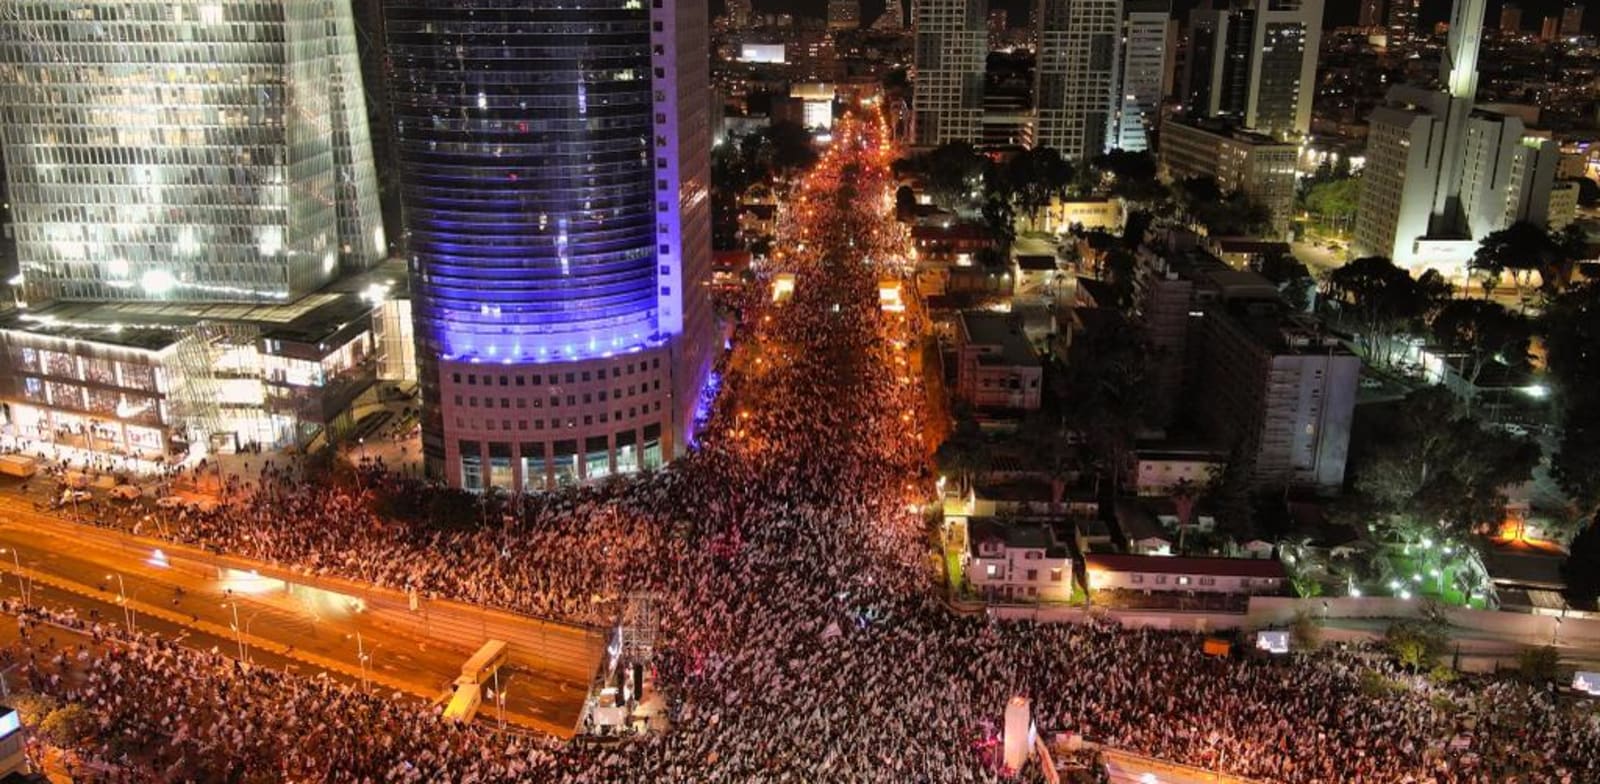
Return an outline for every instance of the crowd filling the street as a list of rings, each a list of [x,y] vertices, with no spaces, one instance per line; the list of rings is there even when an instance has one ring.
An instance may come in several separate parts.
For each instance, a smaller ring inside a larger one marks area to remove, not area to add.
[[[225,656],[39,609],[5,605],[23,628],[13,686],[86,711],[89,719],[71,750],[108,780],[404,782],[969,782],[1010,780],[988,750],[1008,699],[1029,697],[1038,728],[1183,764],[1284,784],[1600,782],[1600,720],[1541,685],[1466,676],[1451,681],[1401,671],[1376,649],[1336,646],[1274,659],[1208,657],[1197,634],[1092,623],[1050,625],[953,612],[946,604],[923,509],[934,494],[920,381],[903,360],[918,346],[921,314],[880,309],[879,281],[898,274],[906,238],[891,218],[895,150],[880,114],[861,109],[838,121],[829,150],[791,192],[778,249],[766,274],[793,274],[794,294],[777,303],[758,282],[741,303],[732,353],[724,358],[722,392],[693,452],[665,468],[591,486],[520,495],[469,525],[404,522],[379,513],[375,499],[400,497],[418,506],[435,490],[365,461],[351,482],[335,483],[280,464],[218,508],[106,523],[294,568],[543,617],[599,625],[613,624],[630,595],[656,596],[653,682],[667,697],[670,729],[618,739],[564,741],[445,721],[425,702],[370,694],[335,682],[244,665]],[[1043,780],[1036,764],[1020,775]]]

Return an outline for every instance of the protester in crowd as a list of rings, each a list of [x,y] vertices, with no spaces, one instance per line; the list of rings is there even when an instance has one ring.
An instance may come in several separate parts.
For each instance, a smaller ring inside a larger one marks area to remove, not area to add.
[[[996,782],[1007,780],[984,751],[1010,697],[1028,696],[1039,727],[1178,762],[1286,784],[1600,782],[1600,726],[1540,688],[1467,679],[1447,686],[1394,672],[1371,650],[1339,650],[1263,662],[1205,656],[1196,635],[1090,624],[1039,625],[951,613],[940,601],[919,505],[933,492],[919,435],[921,389],[901,362],[921,331],[917,315],[881,312],[877,277],[892,274],[904,237],[882,216],[894,183],[876,120],[844,120],[820,165],[791,195],[778,264],[801,281],[790,301],[776,305],[756,290],[742,304],[741,353],[723,366],[724,392],[695,453],[662,470],[590,487],[521,495],[506,514],[461,528],[389,521],[374,514],[372,499],[399,494],[424,500],[435,491],[366,462],[349,487],[306,476],[295,466],[268,465],[249,494],[211,513],[184,512],[161,522],[162,536],[305,570],[545,617],[609,625],[634,591],[659,597],[652,680],[668,695],[670,729],[606,745],[533,738],[444,723],[432,706],[367,695],[321,680],[243,667],[222,656],[116,632],[103,644],[25,667],[31,688],[87,706],[97,727],[87,756],[154,779],[364,782]],[[1381,694],[1364,687],[1363,674],[1376,670],[1402,685]],[[1470,731],[1458,719],[1469,712],[1479,719]]]

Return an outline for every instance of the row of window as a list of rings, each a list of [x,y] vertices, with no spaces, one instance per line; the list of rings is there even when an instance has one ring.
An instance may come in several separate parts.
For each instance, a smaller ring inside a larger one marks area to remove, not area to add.
[[[602,389],[595,393],[584,392],[581,397],[583,405],[594,404],[597,395],[599,402],[604,403],[610,398],[614,400],[621,400],[624,396],[622,388],[618,387],[610,391]],[[643,385],[627,387],[626,397],[660,390],[660,379]],[[467,405],[474,408],[479,407],[479,397],[470,395],[464,405],[462,395],[458,394],[453,398],[456,406]],[[555,408],[562,406],[562,399],[560,395],[550,395],[549,406]],[[514,407],[521,410],[528,407],[528,398],[516,397]],[[509,409],[513,407],[512,399],[501,397],[499,401],[499,409]],[[482,400],[483,408],[492,409],[496,407],[494,397],[484,397]],[[566,406],[574,406],[578,404],[578,395],[570,394],[565,397]],[[531,407],[537,409],[543,407],[544,398],[533,398]]]
[[[568,439],[551,442],[483,442],[464,440],[458,442],[461,486],[469,490],[480,490],[490,486],[510,488],[517,485],[519,477],[524,487],[542,487],[552,480],[558,485],[601,478],[616,473],[630,473],[638,470],[659,468],[663,461],[660,424],[650,424],[641,432],[630,430],[620,431],[609,437],[604,435],[584,438],[580,452],[578,439]]]
[[[1006,579],[1006,574],[1003,568],[993,564],[986,566],[985,576],[990,579],[1001,580]],[[1058,583],[1063,581],[1066,576],[1063,568],[1050,568],[1049,573],[1049,581]],[[1039,582],[1039,569],[1027,569],[1024,574],[1027,582]]]
[[[1214,577],[1203,577],[1195,578],[1179,575],[1171,583],[1180,586],[1187,586],[1195,583],[1201,586],[1213,586],[1217,583]],[[1128,581],[1132,584],[1143,584],[1145,580],[1143,574],[1131,574]],[[1153,584],[1158,585],[1168,585],[1168,575],[1154,575]],[[1250,578],[1239,578],[1238,583],[1240,587],[1248,587],[1252,584]]]
[[[495,386],[497,378],[499,387],[511,386],[540,385],[546,377],[550,385],[562,383],[560,373],[551,373],[547,376],[540,374],[486,374],[481,374],[482,386]],[[621,377],[625,371],[627,375],[633,375],[637,372],[660,369],[660,358],[656,357],[648,362],[631,363],[613,366],[610,375],[613,379]],[[564,377],[565,383],[569,384],[606,378],[604,369],[597,371],[566,372]],[[452,382],[458,384],[465,383],[470,386],[479,386],[480,374],[452,372]]]
[[[583,415],[581,419],[584,427],[594,426],[597,418],[600,424],[629,421],[642,414],[659,413],[662,407],[659,400],[641,407],[629,407],[625,418],[622,410]],[[509,431],[513,429],[513,420],[507,419],[496,420],[492,419],[481,420],[476,418],[467,419],[457,415],[455,422],[456,428],[493,431],[498,430]],[[531,420],[523,419],[515,420],[516,431],[541,431],[546,429],[546,419]],[[579,418],[571,416],[564,421],[556,416],[548,420],[548,427],[552,430],[562,429],[563,425],[569,429],[578,427]]]

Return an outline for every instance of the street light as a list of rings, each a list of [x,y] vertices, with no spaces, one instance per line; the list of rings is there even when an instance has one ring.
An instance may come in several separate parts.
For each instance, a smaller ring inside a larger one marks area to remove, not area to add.
[[[129,605],[124,583],[123,577],[118,571],[107,575],[106,579],[110,581],[114,576],[118,583],[119,589],[119,601],[124,611],[126,625],[130,634],[136,632],[133,611]]]
[[[502,731],[505,729],[505,721],[504,712],[506,696],[505,692],[500,685],[498,675],[498,667],[493,672],[493,686],[490,693],[491,700],[495,702],[497,710],[497,716],[499,727]]]
[[[28,583],[25,581],[17,551],[13,548],[0,548],[0,553],[11,553],[15,566],[15,571],[19,586],[19,590],[24,606],[29,606],[31,603],[31,589]]]
[[[362,686],[364,691],[370,692],[367,664],[368,657],[365,651],[363,639],[359,630],[355,632],[358,649],[358,660],[360,667]]]
[[[246,661],[246,652],[242,634],[242,630],[239,619],[237,601],[230,601],[225,603],[227,606],[231,607],[233,620],[232,628],[236,636],[236,643],[238,647],[240,661]]]

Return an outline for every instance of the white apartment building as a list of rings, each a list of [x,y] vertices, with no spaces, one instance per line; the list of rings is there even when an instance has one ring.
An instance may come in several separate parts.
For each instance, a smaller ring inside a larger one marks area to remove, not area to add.
[[[969,588],[981,597],[993,600],[1034,601],[1067,601],[1071,598],[1074,579],[1068,541],[1070,536],[1044,523],[1003,523],[992,519],[974,518],[967,522],[968,539],[965,572]]]
[[[913,143],[920,147],[933,147],[951,141],[975,141],[981,134],[985,69],[988,47],[987,0],[916,0],[913,8],[915,33],[912,126]]]
[[[1116,95],[1119,67],[1118,50],[1122,25],[1120,0],[1038,0],[1038,46],[1035,72],[1036,146],[1055,148],[1066,158],[1081,159],[1101,154],[1107,148],[1117,110],[1121,104]]]
[[[1119,74],[1120,82],[1116,93],[1117,109],[1111,146],[1128,151],[1144,151],[1151,147],[1151,139],[1157,127],[1170,63],[1168,59],[1168,40],[1175,23],[1171,19],[1171,0],[1127,0],[1122,27],[1122,55]]]
[[[1551,198],[1560,151],[1553,142],[1528,135],[1517,117],[1473,110],[1477,83],[1477,61],[1486,0],[1456,0],[1441,69],[1445,89],[1436,91],[1408,85],[1395,85],[1370,116],[1366,163],[1353,247],[1358,255],[1384,255],[1416,274],[1431,267],[1458,281],[1465,278],[1467,264],[1483,236],[1521,220],[1542,224],[1551,223]]]
[[[1275,308],[1245,302],[1212,309],[1205,317],[1207,359],[1201,364],[1198,417],[1215,442],[1249,456],[1253,482],[1264,487],[1304,487],[1321,492],[1336,492],[1343,486],[1361,362],[1335,336],[1304,317],[1287,317]]]

